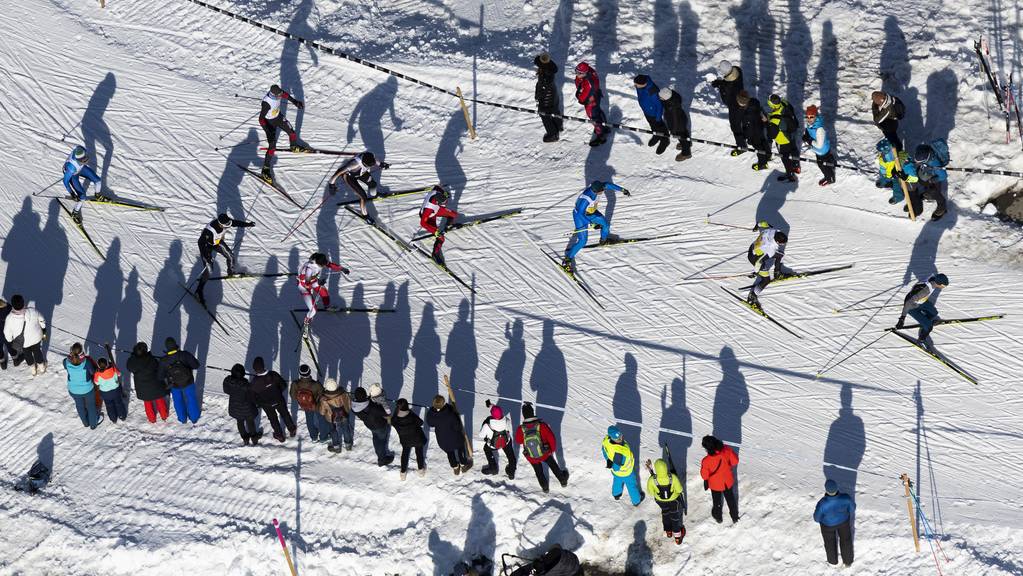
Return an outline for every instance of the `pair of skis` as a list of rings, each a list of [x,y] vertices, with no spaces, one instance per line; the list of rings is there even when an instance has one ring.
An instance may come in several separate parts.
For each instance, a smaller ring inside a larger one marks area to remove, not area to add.
[[[885,329],[886,332],[891,332],[910,343],[919,349],[944,365],[974,385],[979,385],[978,380],[943,354],[932,347],[925,346],[920,340],[910,337],[899,330],[907,330],[915,328],[919,328],[919,325],[908,325],[898,329],[893,327]],[[988,316],[968,318],[948,319],[939,319],[934,322],[934,326],[943,325],[950,325],[995,320],[1004,318],[1005,314],[997,314]]]
[[[1011,141],[1011,117],[1015,115],[1019,137],[1023,145],[1023,118],[1015,98],[1014,75],[1011,71],[1006,81],[1003,73],[1001,80],[992,67],[989,47],[985,39],[981,38],[974,42],[974,49],[980,61],[981,69],[988,81],[990,87],[996,98],[997,103],[1005,118],[1006,132],[1006,145]]]
[[[60,206],[62,210],[72,222],[80,233],[100,258],[101,260],[105,261],[105,255],[99,248],[86,229],[83,223],[75,219],[71,210],[63,202],[74,200],[69,196],[63,196],[53,195],[51,196],[36,196],[38,197],[55,199]],[[89,198],[84,201],[90,204],[107,205],[147,211],[164,211],[162,207],[148,205],[125,200],[105,199],[101,200],[93,198]]]
[[[444,231],[445,234],[462,229],[476,226],[480,224],[486,223],[516,216],[522,213],[523,209],[519,208],[498,214],[457,222],[447,225]],[[411,241],[415,242],[426,239],[433,238],[433,234],[427,233],[422,233],[413,236]]]

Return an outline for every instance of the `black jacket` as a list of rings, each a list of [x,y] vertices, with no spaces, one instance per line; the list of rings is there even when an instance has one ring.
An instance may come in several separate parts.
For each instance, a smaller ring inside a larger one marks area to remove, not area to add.
[[[228,410],[229,416],[238,419],[254,418],[258,413],[258,409],[254,400],[249,381],[243,377],[237,377],[233,375],[228,375],[223,382],[223,388],[225,393],[229,395]]]
[[[285,404],[284,395],[287,389],[287,382],[275,371],[271,370],[258,375],[252,378],[250,387],[254,400],[260,407],[267,408],[275,408]]]
[[[392,417],[391,424],[397,432],[400,444],[404,447],[421,447],[425,445],[426,441],[426,437],[423,428],[423,420],[414,412],[410,411],[403,416],[396,412]]]
[[[663,114],[663,119],[669,130],[672,135],[679,135],[688,134],[688,120],[687,115],[683,107],[681,97],[677,92],[673,91],[670,99],[666,101],[662,101],[664,111]]]
[[[747,140],[752,144],[762,144],[765,138],[765,128],[762,108],[758,100],[752,97],[749,103],[745,109],[743,109],[742,122],[743,132]]]
[[[131,374],[137,398],[142,401],[152,401],[166,396],[168,389],[164,380],[159,377],[160,361],[147,350],[145,355],[139,356],[131,354],[126,363],[126,368]]]
[[[388,427],[387,414],[383,406],[376,402],[370,401],[358,401],[352,400],[352,410],[358,419],[362,421],[367,428],[371,430],[376,430]]]
[[[450,404],[445,404],[442,410],[428,409],[426,419],[427,424],[434,430],[437,444],[445,452],[457,450],[464,446],[465,441],[462,422],[459,414],[454,410]]]
[[[725,80],[721,78],[714,80],[712,84],[718,91],[723,103],[730,109],[734,108],[738,106],[737,97],[743,88],[743,78],[741,68],[733,65],[733,70],[737,72],[737,78],[732,80]]]
[[[0,309],[0,345],[3,345],[6,349],[7,345],[6,337],[3,335],[3,331],[2,329],[6,320],[8,316],[12,310],[12,307],[9,303]],[[6,353],[0,353],[0,357],[6,358]]]
[[[559,103],[559,96],[555,83],[555,79],[558,69],[556,65],[552,62],[546,64],[540,63],[537,57],[535,61],[538,68],[535,89],[535,100],[540,109],[546,111],[556,111]]]
[[[177,388],[184,388],[194,383],[194,375],[193,371],[199,367],[199,362],[190,352],[182,350],[178,350],[172,353],[169,353],[160,359],[160,380],[167,382],[170,387]],[[177,365],[181,365],[187,369],[187,374],[179,370]],[[174,377],[177,372],[183,373],[181,377]]]

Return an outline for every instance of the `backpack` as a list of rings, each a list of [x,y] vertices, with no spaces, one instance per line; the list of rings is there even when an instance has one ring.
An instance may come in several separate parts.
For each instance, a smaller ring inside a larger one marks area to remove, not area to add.
[[[183,385],[187,383],[191,376],[191,370],[182,362],[176,359],[167,367],[167,376],[172,385]]]
[[[935,158],[938,162],[940,167],[944,167],[948,165],[950,161],[950,154],[947,142],[944,138],[938,138],[931,141],[929,145],[933,152]]]
[[[23,353],[24,347],[24,334],[27,323],[27,316],[26,318],[21,331],[15,338],[8,343],[9,348],[12,352],[12,356],[19,356]]]
[[[549,451],[549,446],[543,439],[541,433],[541,423],[538,421],[522,424],[523,434],[523,450],[526,455],[534,459],[539,459],[543,457],[545,453]]]
[[[905,107],[901,100],[893,96],[892,114],[895,119],[900,120],[904,118],[905,114]]]
[[[300,408],[304,411],[314,411],[316,408],[315,398],[313,392],[307,388],[299,388],[296,394],[296,397]]]

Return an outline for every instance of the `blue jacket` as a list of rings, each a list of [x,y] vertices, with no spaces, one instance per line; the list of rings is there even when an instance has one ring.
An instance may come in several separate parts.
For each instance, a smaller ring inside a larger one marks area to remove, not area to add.
[[[947,172],[940,164],[937,158],[933,155],[925,163],[916,163],[916,169],[920,180],[927,182],[945,182],[947,179]]]
[[[811,140],[810,147],[817,156],[825,156],[830,150],[830,140],[823,126],[823,119],[818,115],[812,124],[804,130]],[[823,132],[824,142],[823,146],[819,148],[815,145],[819,133]]]
[[[819,500],[816,506],[813,517],[813,520],[825,526],[837,526],[849,520],[851,515],[855,509],[855,504],[852,498],[848,494],[840,493],[833,496],[827,494]]]
[[[63,365],[68,374],[67,382],[69,393],[79,395],[90,393],[94,390],[93,377],[94,370],[91,358],[85,357],[83,361],[78,365],[71,363],[69,358],[64,358]]]
[[[657,120],[662,119],[663,111],[663,105],[658,96],[659,87],[650,79],[644,87],[636,87],[637,96],[641,108],[645,116],[651,117]]]
[[[573,218],[576,229],[587,229],[590,223],[595,214],[599,214],[599,211],[595,208],[597,200],[597,194],[588,186],[578,197],[573,210]],[[622,191],[621,187],[612,183],[605,183],[605,191]],[[590,210],[591,206],[595,209]]]
[[[63,167],[63,177],[62,181],[69,195],[76,197],[83,197],[86,189],[82,186],[80,178],[84,177],[95,183],[99,183],[101,178],[87,165],[82,165],[76,162],[73,158],[69,158],[65,163]]]

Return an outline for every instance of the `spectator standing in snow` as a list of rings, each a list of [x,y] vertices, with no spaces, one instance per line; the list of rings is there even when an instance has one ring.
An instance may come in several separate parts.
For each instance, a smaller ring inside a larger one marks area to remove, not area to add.
[[[765,117],[759,101],[744,90],[737,96],[738,104],[742,112],[741,125],[746,143],[755,149],[757,156],[757,162],[751,165],[752,169],[757,171],[767,169],[771,154],[770,144],[765,135]]]
[[[831,565],[838,565],[839,547],[844,566],[848,567],[852,565],[854,557],[852,525],[852,515],[855,509],[855,504],[852,498],[847,494],[839,492],[837,483],[829,478],[825,483],[825,495],[817,502],[813,516],[814,521],[819,522],[824,544],[827,560]]]
[[[35,308],[27,307],[24,297],[20,294],[13,294],[10,303],[12,309],[4,321],[3,332],[15,366],[19,365],[23,359],[32,369],[32,377],[46,372],[45,357],[41,348],[42,341],[46,338],[46,323],[42,316]]]
[[[732,448],[713,436],[703,436],[702,445],[707,454],[702,460],[700,473],[704,483],[704,488],[712,491],[712,516],[718,523],[722,523],[722,498],[727,504],[730,516],[733,523],[737,522],[739,518],[738,508],[733,488],[734,484],[733,467],[738,465],[738,458]]]
[[[606,142],[606,133],[608,129],[605,125],[606,119],[605,113],[601,107],[602,92],[599,78],[595,69],[586,62],[580,62],[575,68],[576,100],[583,106],[586,114],[593,124],[594,130],[589,145],[593,147],[599,146]]]
[[[138,342],[134,347],[131,355],[127,361],[126,368],[132,375],[132,382],[137,398],[143,402],[146,415],[150,423],[156,423],[157,414],[165,421],[169,414],[166,398],[169,389],[159,375],[160,363],[158,359],[151,354],[146,343]]]
[[[721,100],[727,106],[729,123],[735,142],[735,147],[731,152],[731,156],[738,156],[745,152],[747,147],[747,141],[743,124],[743,110],[738,101],[739,94],[743,92],[743,77],[741,68],[733,65],[729,60],[723,60],[717,65],[718,78],[712,81],[711,85],[718,90]]]
[[[635,463],[635,457],[617,425],[608,426],[607,434],[602,443],[602,453],[605,459],[607,468],[611,470],[613,479],[612,488],[612,496],[617,500],[621,498],[624,489],[628,490],[631,501],[634,506],[638,506],[645,498],[645,494],[640,490],[636,476]]]
[[[662,526],[668,538],[673,538],[677,544],[681,544],[686,533],[685,527],[683,522],[685,505],[683,484],[675,473],[670,471],[667,462],[662,459],[658,459],[652,465],[647,459],[647,468],[650,473],[646,486],[646,491],[652,494],[661,510],[662,520]]]
[[[371,432],[378,466],[385,466],[393,462],[394,454],[388,449],[389,432],[390,434],[389,414],[381,403],[372,401],[364,388],[358,387],[354,392],[352,404],[352,411]]]
[[[688,116],[683,107],[681,96],[671,88],[666,87],[659,90],[658,96],[663,106],[663,118],[669,133],[679,139],[675,149],[681,151],[675,156],[675,161],[682,161],[691,158],[691,139]]]
[[[8,352],[10,351],[10,347],[6,337],[3,336],[4,331],[3,329],[7,318],[11,311],[11,307],[4,298],[0,298],[0,370],[6,370],[8,365]]]
[[[670,138],[662,135],[669,132],[664,120],[664,107],[659,97],[659,88],[647,75],[641,74],[634,77],[634,83],[640,107],[651,130],[655,132],[648,142],[649,147],[657,146],[656,153],[661,154],[665,151],[670,143]]]
[[[316,380],[312,378],[310,366],[303,364],[299,368],[299,378],[291,383],[290,394],[292,400],[304,413],[310,440],[314,442],[325,442],[330,440],[330,428],[327,421],[322,416],[319,409],[319,400],[323,390],[322,385]]]
[[[121,373],[115,364],[106,358],[99,358],[97,362],[97,369],[93,375],[93,381],[100,393],[107,412],[107,416],[111,423],[115,423],[119,420],[125,420],[127,416],[127,407],[123,394]]]
[[[537,69],[536,73],[535,98],[537,105],[537,111],[541,114],[541,118],[545,131],[543,142],[554,142],[558,140],[560,133],[563,129],[563,120],[560,116],[560,97],[555,83],[558,67],[551,59],[549,54],[545,52],[534,58],[534,63]],[[547,116],[543,114],[551,114],[559,116]]]
[[[463,425],[460,414],[440,395],[436,395],[431,404],[431,409],[427,411],[426,422],[434,431],[437,443],[441,450],[445,452],[450,466],[456,476],[471,469],[472,465],[471,460],[466,453],[466,439]]]
[[[910,189],[910,196],[915,214],[919,215],[923,209],[923,199],[928,198],[933,200],[938,204],[931,216],[931,220],[940,220],[947,212],[946,188],[947,184],[947,173],[945,165],[933,146],[941,144],[947,153],[947,145],[943,139],[934,140],[931,144],[919,144],[914,151],[914,164],[919,181],[915,191]]]
[[[800,162],[796,140],[799,124],[793,106],[777,94],[771,94],[768,100],[769,116],[765,125],[768,138],[773,140],[778,145],[778,151],[783,163],[785,174],[778,177],[778,181],[797,182],[797,175],[800,171]]]
[[[327,378],[323,385],[323,392],[319,400],[319,410],[321,415],[327,423],[330,434],[331,443],[328,447],[328,451],[339,454],[343,449],[351,451],[353,444],[353,433],[354,429],[353,422],[351,399],[347,391],[339,388],[338,382],[333,378]]]
[[[881,91],[874,91],[871,96],[872,104],[871,108],[873,121],[883,133],[884,137],[898,153],[903,150],[903,143],[898,134],[899,122],[905,115],[905,107],[899,98]]]
[[[256,423],[259,409],[255,401],[243,364],[234,364],[229,375],[223,380],[223,390],[228,396],[228,415],[236,420],[237,428],[244,445],[257,445],[262,433]]]
[[[820,187],[835,183],[835,157],[830,140],[816,105],[809,105],[805,111],[805,128],[803,134],[802,141],[808,145],[816,156],[816,162],[823,176],[818,183]]]
[[[523,421],[517,429],[515,435],[515,442],[522,446],[522,452],[533,468],[541,488],[545,493],[549,491],[549,480],[543,466],[549,467],[550,471],[559,481],[562,487],[567,486],[570,471],[561,469],[554,456],[557,446],[557,442],[553,432],[547,424],[535,416],[535,412],[532,403],[524,402],[522,406],[522,413]]]
[[[424,454],[424,448],[427,439],[423,429],[423,421],[416,412],[412,412],[407,399],[399,398],[396,404],[397,411],[391,419],[391,425],[396,430],[402,450],[400,460],[400,480],[405,480],[411,452],[415,452],[418,474],[424,477],[426,473],[426,466]]]
[[[285,398],[287,384],[283,378],[278,372],[268,369],[263,358],[258,355],[253,361],[252,370],[254,375],[251,381],[251,388],[255,402],[264,412],[271,425],[274,439],[282,443],[286,440],[282,423],[292,438],[296,435],[297,427],[293,420]]]
[[[889,139],[882,139],[876,144],[878,168],[878,177],[875,183],[877,188],[891,188],[892,196],[888,199],[888,204],[898,204],[905,200],[903,185],[909,190],[916,185],[918,179],[914,164],[908,161],[908,155],[895,149]]]
[[[193,371],[199,367],[199,361],[188,351],[179,350],[177,343],[172,336],[165,339],[165,349],[166,355],[161,359],[160,364],[163,375],[170,388],[172,400],[177,418],[182,424],[189,420],[195,425],[200,416],[201,409],[197,395]]]
[[[487,405],[490,409],[490,414],[483,422],[480,429],[480,436],[484,442],[484,453],[488,464],[480,471],[486,475],[496,475],[500,470],[496,452],[503,449],[507,462],[505,472],[509,479],[514,479],[517,466],[517,459],[513,444],[511,419],[499,405],[492,404],[487,399]],[[542,481],[540,485],[545,485]]]
[[[84,353],[81,343],[76,342],[71,346],[69,355],[64,359],[63,366],[67,374],[67,383],[68,391],[74,401],[77,413],[84,426],[95,429],[101,421],[101,416],[97,404],[93,378],[95,371],[95,365],[91,358]]]

